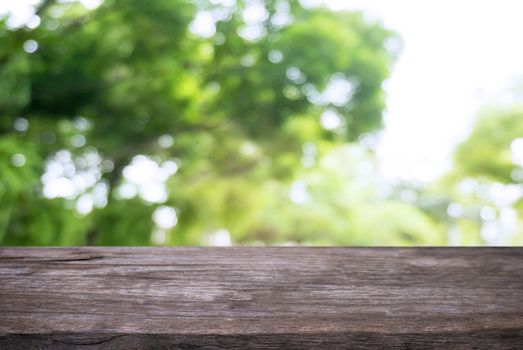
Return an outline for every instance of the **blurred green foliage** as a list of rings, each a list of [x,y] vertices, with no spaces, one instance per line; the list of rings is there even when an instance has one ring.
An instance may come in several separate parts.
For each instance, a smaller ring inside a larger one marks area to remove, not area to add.
[[[442,245],[449,243],[449,231],[461,226],[461,244],[482,244],[480,212],[488,199],[469,198],[457,190],[464,179],[516,184],[521,166],[513,163],[508,152],[514,139],[523,135],[521,108],[492,113],[496,118],[481,118],[469,139],[456,152],[456,170],[440,181],[427,187],[408,183],[385,187],[371,144],[381,126],[385,97],[382,87],[401,48],[400,36],[356,12],[334,12],[322,7],[308,7],[296,0],[243,1],[129,0],[106,0],[96,9],[86,9],[80,2],[43,0],[36,9],[41,23],[35,28],[9,26],[7,17],[0,21],[0,243],[4,245],[194,245],[217,244]],[[448,217],[447,212],[452,204],[475,208],[470,215]]]
[[[501,101],[485,106],[479,115],[468,138],[458,145],[454,155],[454,168],[440,183],[454,200],[454,213],[450,209],[449,213],[454,215],[454,229],[461,234],[461,244],[481,244],[485,242],[490,244],[523,245],[523,175],[523,108],[521,96],[517,89],[512,90],[513,97],[509,103]]]

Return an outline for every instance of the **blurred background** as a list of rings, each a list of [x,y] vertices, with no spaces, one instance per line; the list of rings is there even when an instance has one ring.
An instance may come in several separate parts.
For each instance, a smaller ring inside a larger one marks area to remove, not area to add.
[[[523,245],[523,86],[522,5],[520,1],[420,1],[266,0],[5,0],[0,3],[0,245],[368,245]]]

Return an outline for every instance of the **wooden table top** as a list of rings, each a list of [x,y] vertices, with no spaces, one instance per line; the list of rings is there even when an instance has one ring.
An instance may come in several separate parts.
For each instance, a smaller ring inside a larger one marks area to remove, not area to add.
[[[0,248],[0,349],[38,348],[119,349],[161,348],[184,349],[373,349],[379,348],[504,349],[523,349],[523,248],[312,248],[306,247],[220,248],[115,248],[84,247],[80,248]]]

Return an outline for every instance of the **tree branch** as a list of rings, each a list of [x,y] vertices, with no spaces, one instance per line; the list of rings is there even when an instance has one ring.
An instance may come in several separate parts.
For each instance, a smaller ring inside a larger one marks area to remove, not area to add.
[[[40,4],[36,9],[35,14],[41,17],[42,14],[53,4],[54,4],[55,0],[43,0]]]

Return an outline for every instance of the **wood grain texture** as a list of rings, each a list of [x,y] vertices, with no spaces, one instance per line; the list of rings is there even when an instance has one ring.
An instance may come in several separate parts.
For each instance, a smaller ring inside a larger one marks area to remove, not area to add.
[[[83,248],[28,248],[0,249],[0,349],[157,349],[374,349],[378,348],[423,349],[523,349],[523,248],[103,248],[87,247]]]

